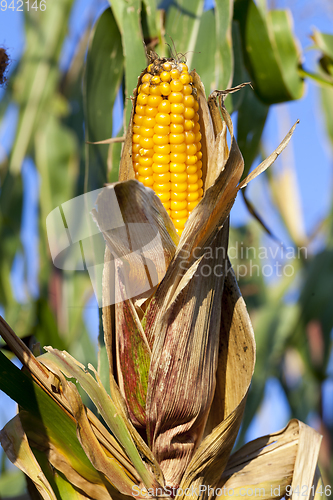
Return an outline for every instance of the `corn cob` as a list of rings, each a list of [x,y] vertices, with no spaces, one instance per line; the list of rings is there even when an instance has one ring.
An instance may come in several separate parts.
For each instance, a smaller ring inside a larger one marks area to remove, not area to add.
[[[199,107],[196,97],[196,92],[187,66],[172,59],[157,59],[149,65],[139,82],[133,124],[132,151],[133,166],[136,178],[146,186],[152,188],[159,197],[172,220],[180,236],[190,213],[203,196],[201,137],[198,111]]]

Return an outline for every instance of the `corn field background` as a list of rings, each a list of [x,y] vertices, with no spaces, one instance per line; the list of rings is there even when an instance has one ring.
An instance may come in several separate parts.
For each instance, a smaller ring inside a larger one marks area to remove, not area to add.
[[[313,126],[300,122],[290,147],[255,186],[246,190],[232,212],[229,251],[254,327],[257,345],[257,362],[237,447],[246,442],[248,435],[275,431],[274,420],[280,412],[279,429],[293,416],[313,426],[324,436],[319,462],[325,484],[333,484],[333,398],[333,217],[332,172],[324,169],[324,158],[333,165],[333,8],[331,2],[297,2],[238,0],[185,0],[157,2],[153,0],[119,0],[109,3],[102,1],[46,0],[46,10],[24,8],[23,16],[11,9],[10,16],[20,16],[20,35],[24,41],[24,52],[16,59],[14,47],[2,37],[2,24],[9,19],[9,1],[0,3],[0,45],[6,49],[11,59],[6,83],[0,95],[0,312],[16,333],[30,347],[37,343],[68,351],[84,364],[97,365],[97,343],[101,343],[100,364],[105,358],[98,308],[87,272],[60,270],[53,265],[48,246],[45,217],[55,208],[76,196],[117,180],[121,143],[92,145],[86,143],[123,135],[131,110],[130,96],[146,63],[143,41],[161,56],[170,54],[170,49],[186,55],[188,66],[200,74],[207,93],[251,81],[254,89],[248,87],[227,97],[226,105],[236,126],[237,141],[245,160],[245,174],[260,162],[265,153],[275,148],[300,110]],[[12,468],[5,456],[0,454],[0,498],[16,497],[25,493],[24,474]],[[0,422],[2,427],[16,409],[1,392]],[[305,44],[297,42],[297,31],[311,35]],[[312,103],[313,108],[301,108],[301,102]],[[323,21],[324,33],[315,23]],[[11,356],[1,342],[4,354]]]

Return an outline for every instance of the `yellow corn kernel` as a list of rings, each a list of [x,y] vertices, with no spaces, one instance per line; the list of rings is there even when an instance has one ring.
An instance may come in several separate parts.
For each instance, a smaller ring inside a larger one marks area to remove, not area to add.
[[[165,201],[167,202],[162,202],[163,205],[166,210],[170,209],[170,201]]]
[[[171,210],[177,211],[186,209],[188,204],[187,200],[177,201],[171,199]]]
[[[170,197],[172,201],[179,202],[186,200],[187,200],[187,191],[183,192],[180,192],[182,193],[176,192],[171,192],[171,196]]]
[[[132,151],[132,160],[136,178],[146,186],[153,188],[174,223],[177,233],[181,235],[189,214],[201,199],[203,195],[201,137],[198,110],[199,106],[193,84],[193,80],[186,65],[171,59],[158,59],[149,65],[138,86],[133,120]]]
[[[167,164],[159,164],[153,163],[152,168],[153,172],[155,173],[162,174],[168,172],[169,172],[169,165]]]
[[[171,162],[170,165],[170,172],[173,173],[185,173],[186,169],[186,164],[184,163],[177,163]]]

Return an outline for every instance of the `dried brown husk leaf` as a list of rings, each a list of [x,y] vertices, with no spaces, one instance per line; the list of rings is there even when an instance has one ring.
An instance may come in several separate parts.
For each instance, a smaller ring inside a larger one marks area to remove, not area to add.
[[[211,255],[205,257],[205,251],[193,262],[194,274],[190,267],[179,282],[172,301],[155,319],[155,341],[153,346],[147,396],[147,429],[148,441],[163,471],[167,485],[174,487],[179,484],[194,451],[200,442],[215,390],[215,373],[217,367],[224,273],[214,273],[206,278],[204,274],[204,266],[213,269],[219,260],[216,256],[215,248],[223,248],[225,257],[227,253],[228,225],[217,234],[211,246]]]
[[[103,190],[97,201],[98,211],[94,211],[94,217],[106,241],[108,249],[104,265],[103,286],[105,337],[110,363],[117,378],[121,393],[126,402],[128,413],[133,424],[143,428],[145,424],[145,403],[150,357],[150,348],[141,323],[143,312],[142,306],[156,288],[157,282],[162,280],[166,269],[174,255],[178,238],[174,227],[158,197],[150,190],[137,181],[128,181],[110,186]],[[110,231],[112,225],[112,194],[115,195],[124,223],[123,227]],[[112,307],[112,293],[116,298],[116,304]],[[111,261],[110,256],[111,251],[115,256],[115,261]],[[116,283],[116,292],[109,289]]]
[[[222,490],[221,498],[228,498],[233,489],[233,496],[243,496],[245,490],[247,496],[251,496],[250,489],[264,500],[283,497],[288,493],[287,486],[291,486],[291,490],[296,492],[289,496],[296,499],[300,495],[307,500],[311,497],[311,487],[320,479],[315,474],[321,440],[321,436],[308,426],[297,420],[291,420],[284,430],[257,439],[247,444],[230,457],[229,461],[218,485]]]
[[[25,473],[33,482],[42,498],[45,500],[58,500],[53,490],[36,459],[30,447],[28,440],[21,423],[19,415],[17,415],[12,419],[6,425],[0,432],[0,442],[7,456],[13,464]]]

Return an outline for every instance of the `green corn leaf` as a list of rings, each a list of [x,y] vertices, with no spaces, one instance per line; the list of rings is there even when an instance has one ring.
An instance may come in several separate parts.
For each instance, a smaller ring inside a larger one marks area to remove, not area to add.
[[[120,32],[112,12],[109,7],[98,20],[92,34],[88,52],[84,78],[84,93],[85,113],[86,141],[95,142],[107,139],[112,136],[112,115],[114,103],[123,77],[123,67],[124,61],[123,57]],[[99,188],[107,181],[107,171],[109,144],[100,145],[86,145],[86,163],[85,186],[86,191]]]
[[[251,80],[258,95],[267,105],[301,98],[304,88],[303,80],[299,75],[298,67],[299,63],[299,56],[296,43],[292,33],[290,16],[289,11],[269,11],[265,17],[261,11],[252,0],[238,0],[235,6],[235,18],[240,21],[245,57],[247,68],[251,76]]]
[[[143,41],[141,23],[141,0],[110,0],[110,5],[120,31],[123,49],[125,70],[125,91],[126,99],[129,99],[138,83],[138,77],[146,66],[146,59]],[[125,114],[126,126],[128,125],[132,108],[130,100],[125,100]]]
[[[233,4],[232,0],[216,0],[215,5],[216,35],[216,65],[215,69],[216,87],[222,90],[230,87],[233,75],[233,57],[232,50],[231,27],[233,12]]]
[[[4,391],[7,395],[15,401],[33,417],[39,421],[39,426],[40,432],[47,435],[49,440],[62,450],[63,454],[69,458],[74,469],[78,470],[82,476],[96,483],[102,482],[99,474],[94,468],[86,456],[77,438],[76,431],[76,426],[74,420],[67,415],[56,402],[25,374],[23,373],[0,352],[0,389]]]
[[[74,358],[64,351],[61,352],[46,346],[47,353],[43,358],[39,358],[44,364],[52,369],[53,364],[64,373],[65,377],[75,377],[78,381],[83,389],[89,396],[116,438],[123,447],[142,479],[147,488],[156,487],[156,481],[145,466],[133,441],[129,431],[123,419],[116,406],[109,396],[98,378],[97,373],[94,371],[97,380],[89,373],[85,370],[84,366],[77,362]],[[91,365],[88,367],[93,370]]]
[[[189,70],[193,67],[192,61],[194,58],[194,53],[196,46],[204,4],[204,0],[193,0],[189,2],[185,0],[181,0],[176,3],[172,3],[168,10],[165,31],[167,35],[167,42],[171,44],[173,52],[177,52],[179,54],[184,54],[186,57]]]
[[[73,0],[60,0],[49,5],[47,9],[36,17],[37,12],[28,12],[26,25],[27,33],[27,49],[22,62],[22,71],[17,74],[16,98],[21,106],[18,128],[10,160],[10,170],[14,175],[20,172],[22,162],[27,153],[33,134],[39,124],[41,114],[49,108],[59,77],[58,63],[63,42],[66,35],[68,22]]]
[[[316,45],[325,55],[332,59],[333,59],[333,35],[331,34],[327,34],[323,33],[316,29],[314,29],[313,32],[312,39]]]
[[[199,74],[204,85],[207,97],[216,85],[215,84],[215,57],[216,47],[215,24],[215,17],[213,9],[211,9],[204,12],[201,17],[198,35],[195,46],[192,62],[192,67],[196,69],[197,73]]]

